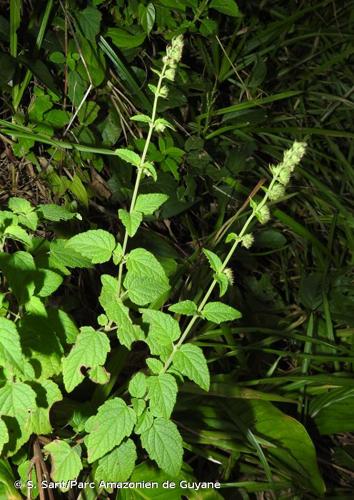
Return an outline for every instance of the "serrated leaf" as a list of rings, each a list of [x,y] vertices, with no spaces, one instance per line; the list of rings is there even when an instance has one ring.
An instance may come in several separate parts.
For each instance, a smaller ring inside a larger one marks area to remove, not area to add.
[[[150,410],[153,416],[160,417],[169,418],[175,405],[178,388],[175,378],[172,375],[164,373],[157,376],[152,376],[147,379],[148,389],[148,398],[150,402],[149,404]]]
[[[10,225],[5,229],[4,234],[7,237],[15,240],[25,244],[25,245],[30,246],[31,244],[31,238],[25,230],[19,226],[15,225]]]
[[[42,204],[37,207],[37,209],[41,216],[45,219],[53,222],[66,221],[73,219],[77,214],[69,211],[64,207],[59,205],[51,204]]]
[[[27,200],[23,198],[17,197],[10,197],[8,201],[8,206],[10,210],[17,214],[25,214],[30,213],[33,209],[31,203]]]
[[[8,444],[5,445],[6,454],[12,454],[18,450],[20,446],[29,439],[31,432],[31,415],[37,410],[36,394],[30,386],[22,382],[9,382],[0,389],[0,415],[12,418],[6,419],[6,423],[10,438]]]
[[[38,435],[49,434],[53,431],[49,416],[51,407],[57,402],[63,399],[60,389],[52,380],[44,380],[40,385],[35,383],[31,384],[34,390],[38,389],[37,394],[38,400],[40,397],[44,400],[41,403],[31,415],[31,431]]]
[[[140,311],[143,315],[143,321],[150,324],[148,337],[163,345],[167,346],[178,339],[181,335],[181,331],[178,323],[171,315],[158,311],[150,309],[141,309]]]
[[[150,458],[156,461],[157,465],[164,471],[172,476],[177,476],[179,473],[182,465],[183,449],[181,436],[175,424],[169,420],[160,417],[155,419],[152,426],[146,431],[141,434],[141,444],[148,453]]]
[[[203,252],[206,256],[209,262],[211,268],[217,273],[218,273],[222,266],[222,262],[218,256],[213,252],[209,250],[205,249],[203,249]]]
[[[109,261],[116,244],[115,240],[112,234],[104,230],[98,229],[96,230],[89,230],[74,236],[68,240],[65,246],[69,251],[73,250],[87,258],[94,264],[103,263]]]
[[[137,457],[136,448],[134,442],[130,439],[129,439],[116,448],[99,460],[97,468],[95,472],[95,480],[98,482],[102,481],[107,482],[116,482],[127,481],[134,470]]]
[[[137,398],[142,398],[145,396],[147,388],[146,379],[145,373],[139,372],[134,375],[130,381],[128,386],[128,390],[131,396]]]
[[[128,212],[124,209],[119,209],[118,212],[119,218],[124,226],[129,236],[129,237],[133,237],[136,233],[142,221],[142,213],[139,212],[135,210],[132,212]]]
[[[188,343],[182,345],[176,352],[173,359],[173,367],[198,385],[204,390],[208,391],[210,386],[210,378],[209,371],[205,357],[201,348],[192,344]]]
[[[0,268],[8,279],[9,285],[20,304],[23,304],[27,302],[33,294],[35,289],[35,283],[34,281],[36,268],[33,257],[27,252],[19,251],[10,255],[6,254],[0,254]]]
[[[90,434],[85,439],[88,452],[88,462],[91,463],[100,458],[120,444],[124,437],[130,436],[134,425],[136,421],[136,415],[134,411],[128,407],[124,401],[120,398],[114,398],[107,401],[101,406],[100,406],[96,415],[88,419],[85,426],[85,430]]]
[[[185,300],[178,303],[174,304],[168,308],[169,310],[170,311],[179,314],[190,316],[194,315],[197,311],[197,306],[194,301],[189,300]]]
[[[137,325],[133,325],[129,315],[129,310],[118,297],[118,280],[109,275],[101,275],[101,281],[103,286],[99,298],[100,303],[104,310],[109,320],[115,323],[118,327],[117,335],[120,343],[130,349],[133,342],[144,339],[144,335],[141,329]]]
[[[36,230],[38,223],[38,216],[36,212],[33,211],[25,214],[19,214],[18,218],[18,222],[22,225],[34,231]]]
[[[100,11],[96,8],[92,6],[88,6],[83,10],[77,13],[76,16],[85,37],[90,41],[94,42],[96,36],[100,30],[100,26],[102,15]]]
[[[140,194],[137,198],[136,204],[134,210],[140,212],[145,215],[150,215],[154,213],[161,205],[167,201],[168,197],[167,195],[160,193],[153,193],[149,194]]]
[[[107,355],[110,350],[109,340],[105,334],[97,331],[90,327],[82,327],[74,345],[67,357],[64,358],[63,363],[63,378],[65,387],[68,392],[73,391],[75,387],[81,383],[84,378],[81,370],[83,367],[90,368],[104,365]]]
[[[155,358],[147,358],[146,361],[147,366],[148,366],[152,373],[157,374],[159,374],[163,368],[163,365],[161,361]]]
[[[52,268],[61,270],[64,273],[67,267],[87,268],[92,266],[91,259],[90,259],[71,249],[69,253],[66,247],[66,240],[59,239],[51,242],[50,245],[49,264]]]
[[[97,365],[93,368],[88,369],[88,375],[89,377],[94,383],[103,385],[109,382],[110,378],[110,373],[102,366]]]
[[[166,283],[161,281],[161,280],[145,276],[142,277],[133,273],[128,273],[124,281],[124,285],[127,290],[129,298],[134,303],[138,305],[146,305],[151,303],[156,300],[168,291],[170,287]]]
[[[128,149],[122,148],[120,149],[116,149],[115,152],[116,155],[126,162],[129,163],[134,166],[139,167],[141,159],[139,155],[133,151],[132,151]]]
[[[226,292],[229,285],[229,278],[223,272],[221,273],[216,273],[214,276],[214,277],[217,282],[219,286],[219,296],[222,297]]]
[[[36,288],[35,293],[40,297],[47,297],[53,294],[59,287],[63,281],[63,277],[59,274],[49,269],[38,269],[41,275],[40,286]]]
[[[80,456],[81,454],[81,450],[80,446],[71,447],[66,441],[56,439],[43,448],[49,453],[50,453],[52,465],[51,474],[52,479],[57,482],[64,482],[76,479],[83,467]]]
[[[132,406],[137,416],[139,416],[142,414],[146,407],[146,403],[144,399],[134,398],[131,399],[132,405]]]
[[[8,432],[7,427],[4,421],[0,418],[0,453],[1,455],[5,444],[7,444],[9,439],[9,435]]]
[[[151,413],[147,408],[138,418],[137,421],[134,431],[137,434],[142,434],[142,433],[147,431],[153,425],[154,419]]]
[[[242,314],[239,311],[232,307],[227,305],[220,302],[209,302],[203,309],[201,313],[203,317],[204,317],[209,321],[219,324],[226,321],[232,321],[241,318]]]
[[[6,376],[10,379],[12,375],[23,375],[23,354],[21,348],[19,335],[15,324],[11,321],[4,318],[0,318],[0,365],[4,368]]]

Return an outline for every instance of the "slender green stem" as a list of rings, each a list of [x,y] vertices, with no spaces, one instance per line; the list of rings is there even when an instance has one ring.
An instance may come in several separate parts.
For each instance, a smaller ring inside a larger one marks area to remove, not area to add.
[[[142,177],[143,173],[143,166],[145,162],[152,135],[155,125],[158,101],[163,80],[164,80],[167,67],[165,62],[161,71],[156,89],[151,116],[151,119],[143,151],[141,156],[137,174],[130,206],[129,213],[131,214],[134,210]],[[122,247],[122,259],[119,265],[118,272],[118,292],[121,296],[122,279],[124,264],[124,259],[126,252],[129,236],[126,229],[125,232]]]
[[[173,349],[169,357],[166,361],[161,373],[165,373],[171,364],[175,354],[184,342],[200,315],[204,307],[208,301],[214,289],[217,284],[217,280],[214,278],[199,305],[196,312],[192,317],[182,334],[178,342],[173,347]],[[219,272],[223,272],[231,259],[243,237],[248,229],[249,226],[256,215],[256,211],[253,209],[242,228],[238,236],[224,260],[220,269]],[[271,181],[268,189],[263,198],[256,208],[259,210],[267,203],[270,192],[277,180],[277,176],[274,176]]]

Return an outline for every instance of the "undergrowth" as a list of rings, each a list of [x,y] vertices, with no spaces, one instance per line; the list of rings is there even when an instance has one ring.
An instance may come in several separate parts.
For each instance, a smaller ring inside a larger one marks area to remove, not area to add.
[[[316,1],[307,2],[210,0],[103,1],[51,0],[30,3],[10,0],[0,13],[1,108],[0,219],[0,498],[262,498],[351,498],[354,472],[353,411],[353,186],[352,75],[354,2]]]

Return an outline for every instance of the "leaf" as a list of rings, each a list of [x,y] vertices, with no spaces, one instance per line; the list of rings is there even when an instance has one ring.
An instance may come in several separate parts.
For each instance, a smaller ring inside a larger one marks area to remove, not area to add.
[[[30,386],[22,382],[7,382],[4,386],[0,388],[0,415],[2,415],[8,429],[10,438],[9,443],[5,445],[6,454],[12,454],[18,450],[29,438],[31,433],[31,415],[37,410],[36,398],[36,394]]]
[[[193,316],[197,311],[197,306],[194,301],[188,300],[186,300],[172,305],[167,309],[172,312],[189,316]]]
[[[78,214],[71,212],[64,207],[59,205],[51,204],[42,204],[37,207],[41,217],[45,219],[53,222],[66,221],[70,220],[76,217]]]
[[[116,245],[113,235],[106,231],[101,229],[90,230],[76,235],[69,239],[65,245],[68,250],[73,250],[86,257],[94,264],[103,263],[109,261],[112,255],[112,253]]]
[[[8,201],[8,206],[10,210],[17,214],[25,214],[30,213],[33,209],[33,208],[30,202],[23,198],[15,197],[11,197]]]
[[[353,411],[354,413],[354,390],[351,388],[339,388],[328,391],[313,398],[310,404],[310,414],[314,421],[320,434],[325,435],[354,432]]]
[[[137,458],[136,448],[134,442],[130,439],[129,439],[116,448],[99,460],[97,468],[95,472],[95,480],[98,482],[103,481],[107,483],[110,482],[116,482],[127,481],[131,475],[135,467],[135,463]]]
[[[72,249],[68,253],[66,246],[67,240],[58,239],[51,242],[50,244],[49,261],[49,265],[54,268],[60,270],[65,273],[66,268],[65,266],[76,268],[86,268],[91,267],[91,259],[83,256],[79,253]]]
[[[76,16],[81,28],[84,35],[90,41],[94,42],[95,38],[98,34],[100,30],[100,26],[102,15],[100,11],[94,7],[88,6],[83,10],[79,12]]]
[[[10,238],[25,244],[25,245],[30,246],[31,244],[31,238],[26,231],[22,228],[16,225],[10,225],[5,229],[4,234],[6,236]]]
[[[142,214],[139,212],[135,210],[134,211],[130,213],[128,212],[124,209],[119,209],[118,212],[119,217],[125,228],[129,236],[129,237],[133,237],[136,233],[139,227],[142,220]]]
[[[205,249],[203,249],[203,253],[205,254],[208,259],[211,269],[218,273],[222,266],[222,262],[218,256],[213,252],[209,250]]]
[[[0,453],[1,455],[5,444],[7,444],[9,437],[8,431],[6,425],[2,419],[0,417]]]
[[[93,368],[88,369],[88,375],[89,377],[94,383],[103,385],[108,383],[110,379],[110,373],[102,366],[97,365]]]
[[[59,287],[63,281],[63,277],[59,274],[49,269],[37,269],[40,273],[40,282],[37,284],[35,292],[39,297],[47,297],[53,294]]]
[[[81,454],[81,449],[79,445],[72,447],[65,441],[56,439],[43,447],[51,456],[52,467],[51,470],[51,476],[54,481],[59,482],[64,482],[76,479],[83,467],[80,456]]]
[[[115,323],[118,327],[117,335],[120,343],[130,349],[133,342],[144,339],[144,335],[141,329],[137,325],[133,325],[129,315],[129,310],[118,297],[118,280],[109,275],[101,275],[102,289],[99,298],[100,303],[104,310],[109,320]]]
[[[155,358],[147,358],[146,361],[146,363],[151,372],[155,374],[159,374],[162,370],[163,369],[163,365],[161,361]]]
[[[123,400],[119,398],[114,398],[107,401],[101,406],[100,406],[96,415],[88,419],[85,426],[85,430],[89,433],[85,440],[88,452],[88,462],[91,463],[100,458],[120,444],[124,437],[130,436],[136,421],[136,413],[130,408],[129,408]]]
[[[240,17],[240,12],[238,7],[235,1],[233,0],[212,0],[209,6],[211,8],[223,14],[234,17]]]
[[[175,424],[169,420],[160,417],[155,419],[152,426],[146,431],[141,434],[141,441],[142,445],[148,453],[150,458],[156,461],[157,465],[164,471],[172,476],[177,476],[179,473],[182,465],[183,449],[181,436]]]
[[[21,349],[19,335],[15,324],[10,320],[0,317],[0,366],[3,367],[8,378],[11,378],[11,375],[23,375],[23,355]]]
[[[112,42],[119,48],[127,49],[130,48],[134,48],[140,46],[144,41],[146,37],[146,34],[142,32],[134,34],[134,35],[122,29],[116,28],[109,28],[107,31],[107,37],[111,38]]]
[[[129,118],[133,121],[141,122],[142,123],[151,123],[151,117],[148,116],[143,114],[139,114],[132,116]]]
[[[139,21],[146,34],[148,35],[151,31],[153,27],[155,20],[155,8],[153,4],[149,3],[146,7],[142,4],[139,5],[138,14],[139,12]]]
[[[31,414],[31,431],[38,435],[49,434],[53,431],[49,416],[51,408],[55,403],[61,401],[63,398],[60,390],[56,383],[51,380],[43,380],[40,385],[36,383],[31,383],[32,387],[37,394],[38,406],[35,411]]]
[[[207,392],[210,386],[210,378],[209,371],[205,357],[202,350],[199,347],[189,343],[185,343],[176,352],[173,359],[173,367],[198,385]]]
[[[168,197],[167,195],[160,193],[154,193],[150,194],[140,194],[137,198],[136,204],[134,210],[140,212],[145,215],[150,215],[154,213],[161,205],[167,201]]]
[[[145,396],[147,388],[146,377],[144,373],[140,372],[139,372],[134,375],[130,381],[128,386],[128,390],[131,396],[137,398],[142,398]]]
[[[152,415],[156,417],[163,417],[167,419],[170,418],[173,409],[175,405],[178,388],[175,378],[171,375],[166,373],[155,376],[152,376],[147,379],[148,389],[148,398],[150,401],[149,405]]]
[[[140,165],[141,159],[139,155],[133,151],[132,151],[128,149],[123,148],[119,149],[116,149],[115,152],[116,155],[126,162],[131,164],[134,166],[139,167]]]
[[[149,429],[150,429],[153,424],[154,419],[151,413],[147,408],[142,414],[138,417],[136,425],[134,429],[135,434],[141,434]]]
[[[44,114],[43,120],[54,128],[62,128],[69,123],[70,119],[70,115],[68,112],[61,110],[54,109],[49,111]]]
[[[6,254],[0,254],[0,268],[8,279],[9,285],[13,292],[19,303],[23,304],[27,302],[33,294],[35,289],[35,285],[34,281],[36,268],[33,257],[28,253],[21,250],[10,255]]]
[[[78,113],[78,117],[79,119],[81,124],[87,126],[93,123],[96,119],[98,115],[100,108],[98,104],[92,101],[86,101],[81,107],[79,112]]]
[[[142,313],[144,322],[150,325],[148,338],[151,338],[155,341],[163,345],[169,345],[180,337],[181,331],[178,323],[171,315],[158,311],[150,309],[141,309],[140,312]]]
[[[97,331],[90,327],[82,327],[74,345],[67,357],[64,358],[63,363],[63,376],[65,388],[69,392],[73,391],[75,387],[81,383],[84,378],[84,376],[81,371],[82,367],[91,368],[98,366],[102,366],[106,360],[107,354],[110,350],[109,340],[105,334]]]
[[[201,313],[203,317],[204,317],[209,321],[219,324],[226,321],[232,321],[241,318],[241,313],[237,310],[232,307],[227,305],[220,302],[209,302],[203,309]]]

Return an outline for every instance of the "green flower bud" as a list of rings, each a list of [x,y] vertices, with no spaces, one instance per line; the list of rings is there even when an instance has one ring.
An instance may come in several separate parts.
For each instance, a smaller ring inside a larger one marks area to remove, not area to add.
[[[283,185],[279,183],[277,183],[269,190],[268,195],[269,199],[273,201],[276,201],[283,197],[285,194],[285,189]]]
[[[262,207],[258,208],[257,209],[256,207],[255,214],[257,218],[261,224],[266,224],[270,219],[270,213],[269,209],[267,205],[263,205]]]
[[[245,235],[244,235],[242,239],[242,246],[247,249],[248,249],[252,246],[254,242],[254,238],[252,234],[250,233]]]

